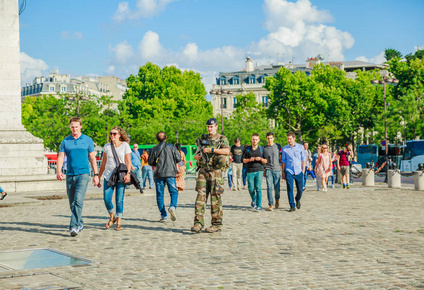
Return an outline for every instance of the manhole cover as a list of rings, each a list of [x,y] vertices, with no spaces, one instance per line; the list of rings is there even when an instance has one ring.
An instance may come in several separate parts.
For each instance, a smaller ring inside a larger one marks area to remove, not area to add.
[[[4,252],[0,252],[0,271],[22,270],[53,267],[62,266],[71,266],[87,264],[93,263],[93,261],[56,250],[52,249],[26,249],[22,250],[10,251]]]

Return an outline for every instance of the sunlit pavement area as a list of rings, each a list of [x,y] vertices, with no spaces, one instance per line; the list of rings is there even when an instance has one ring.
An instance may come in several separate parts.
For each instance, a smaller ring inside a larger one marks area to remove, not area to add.
[[[298,288],[355,289],[361,288],[384,289],[409,289],[424,288],[424,192],[414,190],[410,187],[403,189],[389,189],[383,183],[367,189],[356,181],[348,191],[337,185],[326,192],[317,192],[315,183],[309,181],[301,202],[301,209],[289,214],[285,183],[281,187],[280,208],[271,212],[267,211],[266,182],[262,185],[263,209],[260,213],[250,210],[250,197],[247,190],[235,192],[227,189],[223,196],[224,212],[224,225],[221,232],[193,234],[189,231],[193,221],[195,196],[194,179],[187,182],[187,189],[179,195],[176,222],[160,223],[154,190],[148,189],[143,196],[133,189],[126,192],[124,209],[123,230],[104,229],[108,218],[100,189],[90,188],[84,204],[84,230],[76,237],[68,236],[69,207],[64,188],[63,192],[28,194],[11,194],[0,203],[1,226],[0,289],[115,289],[138,288],[246,289],[251,288],[276,289]],[[22,257],[20,250],[50,249],[73,259],[64,266],[43,267],[43,257],[38,257],[40,268],[23,269],[31,263],[23,260],[12,267],[5,265],[11,257]],[[210,207],[205,214],[206,226],[210,226]],[[74,259],[81,258],[85,263],[73,263]],[[169,194],[165,200],[169,206]]]

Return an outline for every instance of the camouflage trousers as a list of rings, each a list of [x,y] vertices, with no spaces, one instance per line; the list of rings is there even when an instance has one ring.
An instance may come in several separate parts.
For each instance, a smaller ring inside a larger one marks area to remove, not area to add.
[[[198,176],[196,182],[196,190],[198,194],[196,199],[195,206],[195,212],[194,225],[199,224],[204,228],[204,215],[206,207],[206,203],[210,194],[211,198],[211,209],[212,225],[218,228],[222,228],[223,212],[221,195],[224,191],[224,183],[221,170],[210,170],[201,168],[198,172]]]

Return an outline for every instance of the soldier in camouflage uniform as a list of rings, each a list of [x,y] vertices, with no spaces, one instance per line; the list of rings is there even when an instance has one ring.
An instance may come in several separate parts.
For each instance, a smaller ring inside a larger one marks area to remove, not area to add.
[[[225,136],[221,135],[216,132],[218,127],[217,122],[215,118],[211,118],[206,123],[209,134],[202,135],[196,142],[198,148],[195,157],[197,161],[199,169],[196,184],[196,190],[198,193],[195,204],[195,212],[194,225],[191,229],[192,232],[199,233],[204,226],[204,214],[207,200],[209,195],[211,196],[211,205],[212,225],[204,231],[210,233],[220,231],[222,226],[223,213],[221,196],[224,192],[224,183],[222,174],[229,167],[229,160],[228,156],[230,152],[230,148],[228,140]]]

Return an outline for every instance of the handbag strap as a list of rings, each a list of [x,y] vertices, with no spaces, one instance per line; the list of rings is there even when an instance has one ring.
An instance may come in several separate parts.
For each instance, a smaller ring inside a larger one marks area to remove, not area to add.
[[[166,143],[165,142],[162,148],[158,154],[158,156],[156,158],[158,159],[160,156],[162,152],[165,148],[166,147]]]
[[[121,162],[119,160],[116,150],[112,142],[110,143],[111,145],[112,151],[116,165],[117,167]]]

